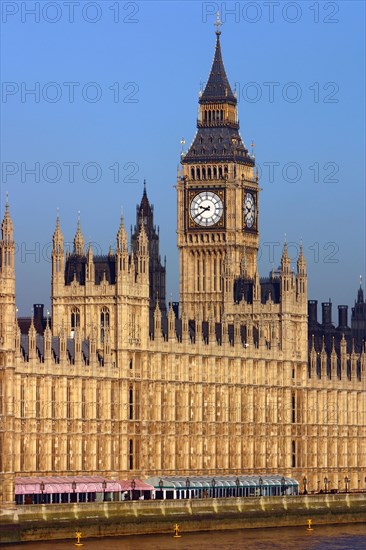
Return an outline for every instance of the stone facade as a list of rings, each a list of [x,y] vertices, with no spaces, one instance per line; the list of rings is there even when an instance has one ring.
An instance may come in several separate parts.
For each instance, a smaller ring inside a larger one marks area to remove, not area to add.
[[[208,83],[200,98],[197,134],[188,151],[183,154],[176,184],[178,204],[178,246],[180,254],[180,294],[179,315],[171,302],[165,313],[165,270],[160,261],[158,234],[144,223],[144,208],[140,209],[130,248],[122,216],[117,234],[116,248],[104,256],[94,256],[91,244],[86,250],[79,220],[72,253],[65,254],[64,241],[59,218],[53,237],[52,268],[52,318],[40,336],[31,322],[28,334],[21,335],[15,309],[14,232],[7,204],[0,246],[0,503],[14,502],[14,477],[34,475],[98,475],[119,479],[160,475],[279,473],[307,482],[307,490],[344,488],[344,477],[349,478],[349,490],[364,487],[366,472],[366,395],[365,348],[348,351],[343,340],[337,349],[308,349],[308,317],[306,261],[301,249],[295,273],[291,268],[285,242],[279,271],[262,280],[257,270],[259,193],[254,157],[249,154],[239,133],[236,99],[227,80],[221,54],[220,35],[218,30],[215,55]]]

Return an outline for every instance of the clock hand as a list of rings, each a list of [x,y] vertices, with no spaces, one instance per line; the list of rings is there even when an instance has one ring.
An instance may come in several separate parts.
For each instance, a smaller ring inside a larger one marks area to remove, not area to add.
[[[201,215],[203,211],[208,211],[210,210],[210,206],[205,207],[203,206],[199,206],[200,209],[201,207],[201,212],[197,212],[199,213],[197,214],[192,218],[194,219],[200,215]]]

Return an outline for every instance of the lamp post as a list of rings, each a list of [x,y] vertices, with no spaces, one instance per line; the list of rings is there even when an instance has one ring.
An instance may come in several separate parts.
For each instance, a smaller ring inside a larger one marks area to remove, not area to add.
[[[262,477],[259,477],[259,496],[262,497],[263,481]]]
[[[324,492],[327,493],[328,491],[328,479],[325,475],[324,480]]]
[[[186,490],[187,498],[191,497],[190,496],[189,490],[190,488],[190,480],[188,476],[186,479]]]
[[[304,476],[303,481],[303,494],[306,495],[307,493],[307,478],[308,477]]]
[[[44,496],[43,492],[44,494],[45,485],[43,481],[42,481],[40,485],[41,495],[41,502],[44,503]]]
[[[76,483],[75,479],[72,483],[72,487],[73,495],[71,500],[72,502],[76,502]]]
[[[236,494],[237,498],[239,495],[239,491],[240,481],[238,477],[237,477],[235,481],[237,489]]]
[[[320,488],[320,480],[317,480],[317,491],[319,494]]]
[[[281,480],[281,492],[282,496],[284,496],[286,489],[286,481],[284,477],[282,477]]]
[[[214,499],[215,497],[215,491],[216,481],[214,477],[212,480],[212,489],[213,487],[212,495]]]
[[[344,480],[345,484],[345,492],[348,493],[348,488],[349,480],[348,476],[345,476]]]
[[[131,490],[132,488],[131,495],[131,500],[135,499],[134,498],[134,493],[136,485],[136,483],[134,479],[131,482]]]
[[[159,486],[159,487],[161,494],[160,498],[163,498],[163,492],[162,494],[163,488],[164,483],[162,479],[160,479],[158,484]]]
[[[107,485],[107,483],[105,479],[104,479],[102,483],[103,493],[103,501],[105,501],[105,493]]]

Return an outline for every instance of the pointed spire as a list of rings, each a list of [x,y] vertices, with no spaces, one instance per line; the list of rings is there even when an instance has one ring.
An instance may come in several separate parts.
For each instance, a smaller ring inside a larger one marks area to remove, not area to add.
[[[60,245],[62,249],[63,243],[63,235],[61,230],[60,221],[59,209],[57,207],[56,221],[55,230],[53,236],[53,243],[55,248],[55,245]]]
[[[357,296],[357,303],[363,303],[364,301],[364,294],[362,286],[362,275],[360,275],[360,285]]]
[[[127,252],[128,250],[128,236],[124,223],[124,219],[123,210],[121,206],[121,212],[120,223],[119,228],[117,234],[117,247],[118,251],[123,252]]]
[[[305,274],[306,268],[306,262],[305,257],[303,253],[303,248],[302,239],[300,239],[300,247],[299,254],[297,262],[297,270],[298,274]]]
[[[221,23],[219,14],[218,12],[216,23],[216,44],[214,57],[209,77],[205,88],[199,100],[199,103],[203,103],[221,101],[229,102],[233,104],[237,104],[237,99],[233,93],[228,80],[222,58],[220,40],[221,31],[220,30]]]
[[[288,251],[286,239],[286,234],[284,244],[283,251],[281,259],[281,267],[282,271],[286,271],[289,272],[290,268],[290,263],[291,265],[290,259],[288,253]]]
[[[84,243],[84,238],[81,230],[80,219],[80,210],[78,213],[78,217],[77,230],[74,239],[74,254],[83,256],[85,252],[84,249],[85,244]]]
[[[311,351],[315,351],[315,339],[314,334],[312,334],[311,339]]]
[[[9,208],[8,193],[6,193],[5,212],[1,227],[2,229],[2,239],[7,242],[14,240],[13,239],[13,223],[10,215]]]

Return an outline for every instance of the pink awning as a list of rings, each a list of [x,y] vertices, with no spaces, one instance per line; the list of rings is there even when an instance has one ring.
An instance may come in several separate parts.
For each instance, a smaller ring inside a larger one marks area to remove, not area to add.
[[[135,482],[135,486],[134,490],[139,491],[153,491],[154,487],[138,479],[134,479],[134,480],[123,480],[119,482],[121,489],[119,490],[124,491],[131,491],[132,489],[131,483],[133,481]]]
[[[15,479],[15,494],[43,494],[63,493],[106,492],[118,492],[121,490],[119,482],[111,480],[106,480],[102,477],[92,476],[78,476],[72,477],[51,476],[47,477],[27,477]],[[104,489],[103,485],[105,480],[106,484]],[[43,492],[42,489],[42,482],[43,484]]]

